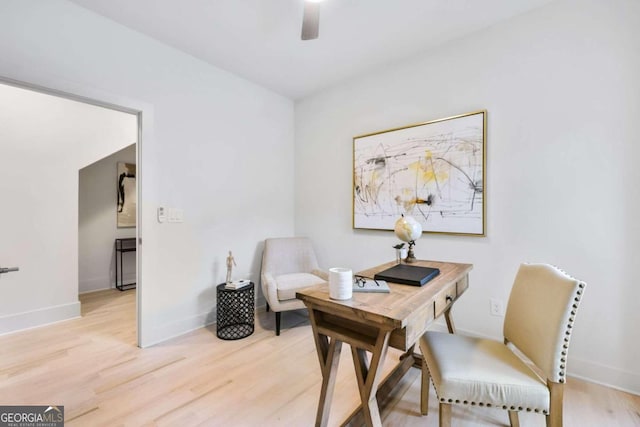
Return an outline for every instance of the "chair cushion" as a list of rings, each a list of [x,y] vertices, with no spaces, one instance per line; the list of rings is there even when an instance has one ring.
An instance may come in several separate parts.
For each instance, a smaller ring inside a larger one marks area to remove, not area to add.
[[[313,274],[307,273],[293,273],[291,274],[284,274],[275,277],[277,292],[277,296],[280,301],[295,299],[297,290],[326,282],[325,280]]]
[[[549,407],[549,392],[545,382],[503,343],[495,341],[452,334],[428,331],[421,339],[420,345],[439,399],[447,403],[465,403],[500,407],[511,410],[527,410],[548,413]]]

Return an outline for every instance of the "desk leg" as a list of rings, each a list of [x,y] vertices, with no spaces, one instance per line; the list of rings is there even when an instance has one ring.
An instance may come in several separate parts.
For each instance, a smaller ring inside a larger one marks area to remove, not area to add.
[[[453,322],[453,320],[451,316],[451,312],[452,306],[450,306],[444,311],[444,315],[447,326],[449,333],[455,334],[455,326]]]
[[[309,314],[322,374],[323,379],[322,384],[315,425],[318,427],[323,427],[327,426],[332,398],[336,380],[342,344],[342,341],[335,339],[330,340],[327,336],[317,332],[317,327],[313,310],[309,308]]]
[[[377,340],[372,352],[371,362],[369,363],[365,349],[356,348],[353,344],[351,345],[352,353],[362,404],[362,408],[365,420],[366,426],[381,426],[381,418],[376,396],[380,379],[380,368],[383,364],[388,348],[388,344],[391,331],[387,330],[381,330],[378,334]]]

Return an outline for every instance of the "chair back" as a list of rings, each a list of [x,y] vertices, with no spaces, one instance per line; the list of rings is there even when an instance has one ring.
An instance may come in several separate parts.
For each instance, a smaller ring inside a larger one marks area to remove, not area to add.
[[[550,381],[564,383],[566,376],[566,363],[571,334],[577,310],[586,284],[568,275],[554,266],[543,264],[521,264],[510,295],[504,322],[504,338],[512,343],[540,369]]]
[[[271,274],[275,276],[284,274],[297,273],[309,273],[319,268],[314,250],[313,250],[310,239],[302,237],[292,237],[290,238],[270,238],[265,240],[262,264],[262,272]]]

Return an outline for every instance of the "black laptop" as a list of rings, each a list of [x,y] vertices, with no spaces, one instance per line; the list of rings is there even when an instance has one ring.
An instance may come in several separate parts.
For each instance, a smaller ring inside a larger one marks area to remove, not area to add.
[[[399,264],[374,275],[374,280],[384,280],[390,282],[410,285],[415,286],[422,286],[438,275],[439,275],[440,270],[436,268],[409,265],[407,264]]]

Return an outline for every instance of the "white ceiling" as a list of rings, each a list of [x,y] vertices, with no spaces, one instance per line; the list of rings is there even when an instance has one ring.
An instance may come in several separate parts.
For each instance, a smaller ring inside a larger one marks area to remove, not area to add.
[[[327,0],[320,4],[320,36],[317,40],[301,41],[300,35],[304,0],[71,0],[75,3],[203,60],[293,99],[298,99],[350,77],[425,51],[434,46],[460,37],[550,2],[552,0]]]

